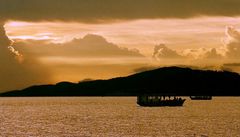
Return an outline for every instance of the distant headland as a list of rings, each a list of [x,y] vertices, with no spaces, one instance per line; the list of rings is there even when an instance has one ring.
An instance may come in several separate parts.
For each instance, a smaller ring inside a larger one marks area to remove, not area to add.
[[[240,75],[237,73],[225,71],[200,70],[181,67],[164,67],[139,73],[134,74],[126,77],[120,77],[107,80],[103,80],[83,81],[78,83],[62,82],[58,83],[54,85],[46,85],[32,86],[22,90],[18,90],[1,93],[0,96],[12,96],[16,97],[25,96],[127,96],[150,95],[163,95],[182,96],[199,95],[222,96],[240,96]]]

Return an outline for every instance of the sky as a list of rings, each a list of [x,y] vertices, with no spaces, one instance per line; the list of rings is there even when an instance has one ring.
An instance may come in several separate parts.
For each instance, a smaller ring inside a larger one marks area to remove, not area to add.
[[[126,76],[137,72],[162,66],[178,65],[193,66],[210,69],[225,70],[240,72],[240,17],[239,0],[171,0],[140,0],[136,1],[128,0],[60,0],[43,0],[39,1],[27,0],[0,0],[0,91],[20,89],[33,85],[52,83],[63,81],[79,82],[85,79],[105,79],[122,76]]]

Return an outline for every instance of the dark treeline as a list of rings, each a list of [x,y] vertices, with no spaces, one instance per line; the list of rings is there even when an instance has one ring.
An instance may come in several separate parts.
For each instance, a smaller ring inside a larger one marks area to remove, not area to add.
[[[124,77],[115,78],[107,80],[100,80],[80,82],[78,83],[62,82],[55,85],[46,85],[34,86],[21,90],[7,92],[0,94],[0,96],[123,96],[150,95],[176,95],[180,96],[199,95],[224,96],[240,96],[240,76],[238,73],[223,71],[198,70],[194,70],[189,68],[171,67],[165,67],[158,69],[147,71]]]

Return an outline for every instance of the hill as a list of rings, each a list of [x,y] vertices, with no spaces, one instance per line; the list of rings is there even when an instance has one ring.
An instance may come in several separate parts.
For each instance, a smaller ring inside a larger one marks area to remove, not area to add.
[[[238,73],[223,71],[197,70],[192,69],[188,68],[174,67],[164,67],[157,69],[143,72],[132,75],[125,77],[120,77],[107,80],[103,80],[87,81],[78,83],[62,82],[58,83],[55,85],[44,85],[34,86],[21,90],[11,91],[0,94],[0,96],[133,96],[145,94],[151,95],[176,95],[180,96],[199,95],[226,96],[240,96],[240,76]]]

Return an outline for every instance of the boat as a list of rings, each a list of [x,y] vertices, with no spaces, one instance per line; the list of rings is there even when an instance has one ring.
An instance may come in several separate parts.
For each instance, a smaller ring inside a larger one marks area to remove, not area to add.
[[[212,100],[212,96],[190,96],[191,100]]]
[[[174,97],[173,98],[172,100],[170,96],[169,95],[168,99],[164,97],[166,96],[138,96],[137,99],[137,104],[141,106],[147,106],[151,107],[158,106],[183,106],[184,103],[186,99],[183,99],[179,97],[178,98]]]

